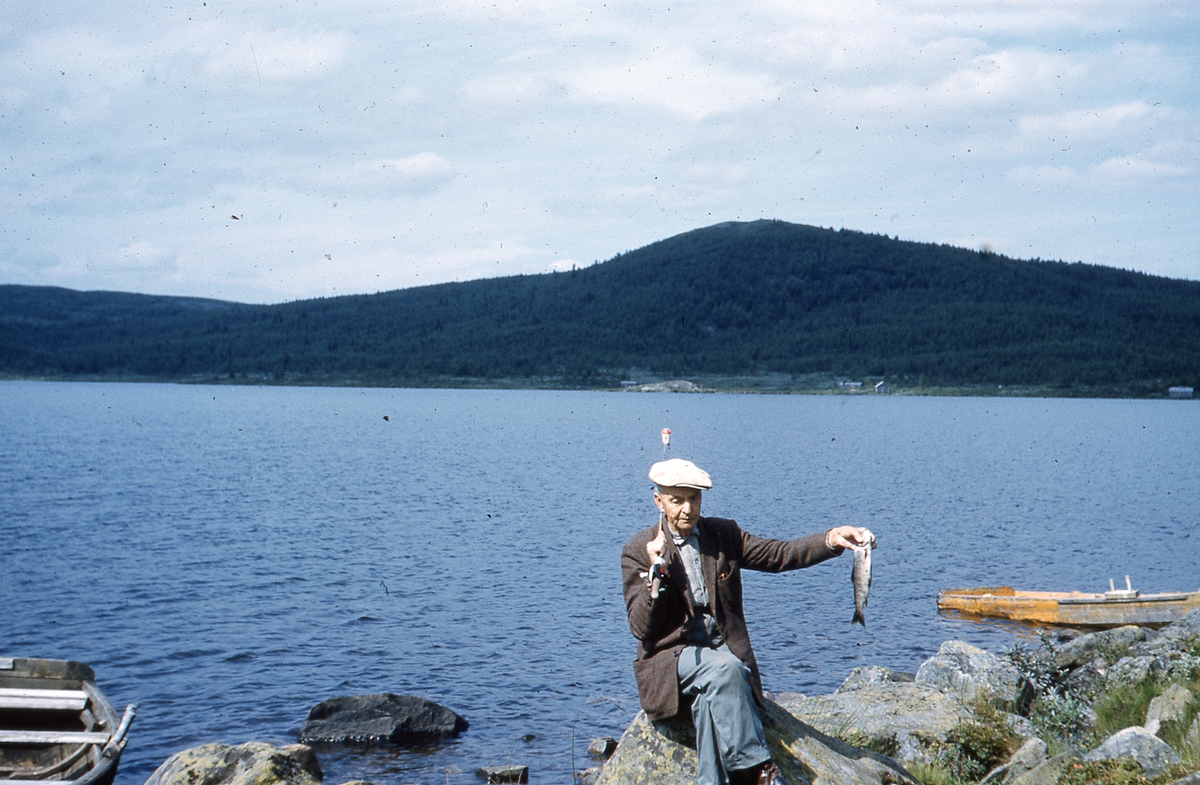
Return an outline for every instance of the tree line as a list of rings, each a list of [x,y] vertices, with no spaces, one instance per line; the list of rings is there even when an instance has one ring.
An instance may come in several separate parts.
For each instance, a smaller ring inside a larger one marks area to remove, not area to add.
[[[925,379],[930,384],[1120,385],[1146,390],[1200,381],[1200,283],[1084,264],[1029,260],[855,232],[766,220],[701,228],[571,272],[500,278],[263,306],[199,299],[0,285],[0,373],[17,377],[182,379],[209,376],[321,383],[332,379],[380,385],[422,384],[449,378],[555,380],[576,386],[611,386],[633,367],[661,375],[825,374],[849,378]]]

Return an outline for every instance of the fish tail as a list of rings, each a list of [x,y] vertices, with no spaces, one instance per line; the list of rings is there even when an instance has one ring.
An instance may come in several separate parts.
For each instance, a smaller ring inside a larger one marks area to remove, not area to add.
[[[865,619],[861,611],[861,610],[856,609],[851,621],[852,624],[857,623],[861,625],[865,628]]]

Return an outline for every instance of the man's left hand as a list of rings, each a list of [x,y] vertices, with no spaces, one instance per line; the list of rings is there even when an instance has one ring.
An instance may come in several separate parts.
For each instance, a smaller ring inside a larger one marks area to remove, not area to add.
[[[868,544],[873,548],[877,547],[875,537],[871,531],[865,527],[841,526],[828,531],[826,537],[826,544],[832,548],[842,548],[847,549]]]

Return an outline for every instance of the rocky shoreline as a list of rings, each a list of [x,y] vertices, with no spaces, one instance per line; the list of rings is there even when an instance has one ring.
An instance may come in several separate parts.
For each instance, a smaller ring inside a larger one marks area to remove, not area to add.
[[[1131,626],[1083,634],[1068,629],[1044,633],[1037,650],[1018,645],[1003,653],[988,652],[960,641],[948,641],[912,675],[876,666],[854,669],[835,693],[813,696],[785,692],[770,696],[763,716],[773,754],[791,783],[831,783],[850,785],[1084,785],[1200,785],[1200,613],[1199,609],[1160,631]],[[205,745],[172,755],[145,783],[149,785],[320,785],[323,776],[315,752],[303,744],[279,747],[253,742],[241,745]],[[595,739],[588,749],[602,764],[576,773],[579,785],[690,785],[696,773],[694,736],[688,721],[652,723],[640,712],[619,740]],[[371,729],[370,738],[396,743],[409,732],[426,739],[432,734],[455,735],[467,722],[448,710],[410,696],[377,695],[333,699],[333,707],[350,707]],[[486,782],[526,782],[529,768],[518,765],[476,769]],[[330,728],[331,701],[312,710],[325,732],[342,739],[366,738],[352,730]],[[417,726],[407,719],[383,719],[381,712],[399,706],[435,724]]]

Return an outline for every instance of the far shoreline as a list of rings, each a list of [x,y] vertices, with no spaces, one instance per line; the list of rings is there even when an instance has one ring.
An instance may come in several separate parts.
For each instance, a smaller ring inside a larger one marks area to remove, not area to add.
[[[562,377],[510,378],[456,377],[439,376],[416,379],[367,378],[344,375],[230,373],[177,376],[145,376],[132,374],[58,375],[0,374],[0,381],[24,381],[62,383],[115,383],[211,386],[306,387],[397,389],[545,390],[638,393],[704,394],[825,395],[852,397],[956,397],[1196,400],[1194,395],[1175,395],[1167,383],[1083,384],[1001,384],[988,383],[926,384],[881,376],[850,380],[825,374],[794,375],[782,374],[668,377],[648,374],[635,379],[595,381]],[[877,392],[874,384],[883,381],[884,387]]]

